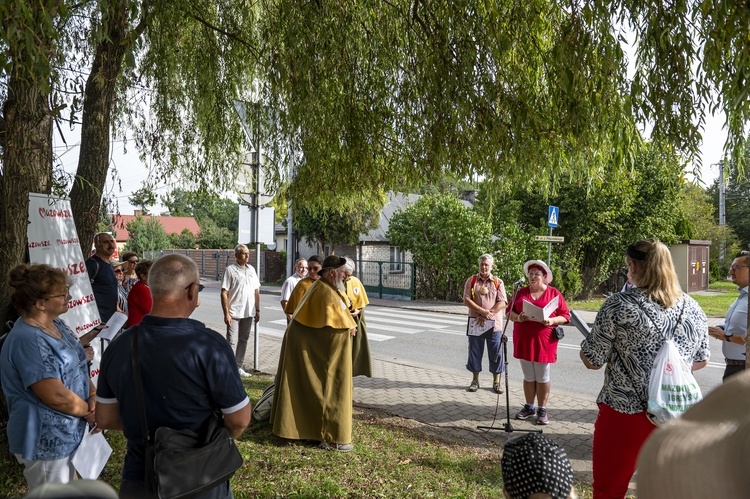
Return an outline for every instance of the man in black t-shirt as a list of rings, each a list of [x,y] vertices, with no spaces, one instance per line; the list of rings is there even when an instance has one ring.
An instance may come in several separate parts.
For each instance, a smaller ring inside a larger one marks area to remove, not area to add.
[[[117,303],[118,295],[117,288],[119,284],[111,265],[110,260],[116,248],[115,239],[108,233],[103,232],[94,235],[95,254],[85,261],[97,307],[102,323],[106,324],[117,309]]]

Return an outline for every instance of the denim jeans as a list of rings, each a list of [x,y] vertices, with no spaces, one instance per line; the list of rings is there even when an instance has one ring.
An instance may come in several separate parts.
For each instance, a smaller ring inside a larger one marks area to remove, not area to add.
[[[468,360],[465,368],[473,373],[478,373],[482,371],[482,361],[484,352],[485,342],[487,345],[488,354],[489,360],[489,371],[493,374],[498,374],[503,372],[502,346],[502,331],[489,332],[479,336],[468,336]]]

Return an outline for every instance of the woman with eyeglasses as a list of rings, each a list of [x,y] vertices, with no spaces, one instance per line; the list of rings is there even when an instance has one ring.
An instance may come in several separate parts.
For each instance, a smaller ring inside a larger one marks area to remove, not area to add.
[[[135,252],[126,252],[121,255],[121,260],[123,264],[123,277],[122,284],[128,294],[132,288],[138,281],[138,277],[136,271],[136,266],[139,262],[139,258]]]
[[[529,260],[524,265],[524,271],[529,280],[529,285],[518,290],[510,304],[508,316],[514,323],[513,333],[514,357],[520,361],[524,379],[523,383],[525,406],[515,415],[515,419],[524,420],[536,415],[536,425],[549,425],[547,406],[551,390],[551,364],[557,361],[558,338],[553,334],[556,326],[568,323],[570,319],[570,311],[561,292],[549,285],[553,279],[552,272],[546,263],[540,260]],[[527,315],[525,306],[527,302],[539,309],[553,308],[545,314],[535,317]],[[534,403],[536,398],[537,405],[536,412]]]
[[[90,380],[85,352],[78,337],[58,318],[68,310],[69,295],[67,278],[64,272],[46,265],[31,265],[21,264],[10,271],[9,283],[12,290],[11,299],[20,316],[7,338],[0,353],[0,376],[8,407],[9,417],[7,432],[10,450],[24,467],[24,474],[30,491],[43,483],[66,483],[76,477],[71,457],[83,438],[87,425],[94,427],[95,389]],[[86,333],[88,342],[98,331],[92,334]]]
[[[148,284],[148,274],[153,262],[149,259],[138,263],[135,268],[138,278],[138,282],[133,286],[128,295],[128,318],[127,327],[131,327],[140,324],[143,317],[151,312],[152,304],[152,296]]]
[[[593,433],[593,498],[624,498],[635,469],[637,456],[646,439],[656,427],[648,417],[646,410],[651,370],[659,350],[668,337],[673,340],[684,362],[694,371],[706,367],[710,354],[709,350],[707,318],[701,308],[690,296],[682,292],[669,250],[664,244],[654,239],[636,241],[627,248],[625,256],[629,280],[636,288],[609,296],[597,314],[593,328],[581,344],[580,357],[588,369],[599,369],[606,364],[604,384],[597,400],[599,410]]]
[[[118,281],[118,295],[117,304],[118,310],[127,315],[128,313],[128,307],[127,303],[128,293],[124,286],[124,279],[126,263],[124,262],[112,261],[113,270]]]

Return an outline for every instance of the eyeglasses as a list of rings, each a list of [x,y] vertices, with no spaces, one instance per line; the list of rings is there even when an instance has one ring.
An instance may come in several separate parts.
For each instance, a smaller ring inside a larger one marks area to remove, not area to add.
[[[734,264],[730,266],[730,270],[736,271],[737,270],[741,268],[749,268],[749,266],[745,265],[740,265]]]
[[[45,300],[50,300],[56,298],[64,297],[66,299],[70,296],[69,292],[69,288],[66,288],[66,292],[63,294],[54,295],[46,297]]]
[[[139,262],[139,260],[138,259],[134,259],[132,260],[128,260],[127,259],[128,263],[134,264]]]
[[[123,273],[123,270],[121,269],[117,269],[113,271],[115,272],[113,273],[119,274]]]
[[[198,286],[198,291],[200,292],[204,290],[205,288],[206,287],[202,284],[195,282],[193,282],[184,288],[186,290],[190,288],[191,286],[196,285]]]

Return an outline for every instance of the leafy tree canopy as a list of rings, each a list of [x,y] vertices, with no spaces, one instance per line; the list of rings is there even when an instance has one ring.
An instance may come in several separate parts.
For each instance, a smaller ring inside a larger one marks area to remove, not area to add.
[[[645,237],[657,237],[668,243],[676,242],[676,227],[680,219],[679,204],[683,165],[672,151],[655,143],[646,143],[639,147],[632,170],[612,169],[604,175],[599,186],[594,189],[584,183],[565,177],[557,181],[557,195],[547,198],[540,186],[528,189],[516,188],[507,193],[502,192],[503,186],[489,181],[482,184],[475,208],[480,212],[491,214],[494,228],[501,234],[507,230],[507,223],[515,223],[528,235],[545,235],[549,229],[547,225],[548,204],[560,207],[560,224],[553,234],[565,237],[565,244],[553,244],[552,266],[555,273],[555,285],[567,295],[587,297],[600,283],[610,277],[622,263],[623,250],[630,242]],[[546,261],[546,243],[531,243],[537,250],[529,249],[528,254],[538,254],[541,248]]]
[[[128,241],[125,246],[126,250],[142,254],[147,251],[158,251],[170,247],[170,240],[163,227],[157,219],[152,217],[146,218],[139,216],[126,224],[126,228],[129,232],[130,236]]]
[[[169,234],[170,247],[177,249],[193,249],[197,247],[196,241],[196,237],[186,228],[179,234],[175,233]]]
[[[156,204],[156,198],[152,190],[146,188],[142,188],[133,192],[128,198],[130,203],[140,209],[143,215],[150,215],[149,211],[150,207]]]
[[[477,272],[477,260],[480,255],[489,251],[491,247],[491,224],[488,219],[477,214],[450,194],[423,196],[417,202],[394,214],[390,222],[388,235],[392,244],[405,251],[410,251],[418,270],[416,276],[417,294],[422,297],[454,301],[460,301],[465,280],[471,275]]]
[[[215,193],[198,190],[188,190],[181,188],[176,188],[161,198],[162,202],[168,210],[162,214],[173,216],[187,216],[194,217],[200,226],[201,231],[195,243],[205,249],[234,247],[237,242],[237,234],[239,223],[239,203],[222,197]],[[189,241],[184,241],[180,244],[187,244]]]
[[[314,243],[321,247],[328,242],[333,248],[337,245],[355,245],[360,239],[360,235],[378,227],[380,220],[380,211],[385,203],[381,202],[377,204],[369,204],[355,205],[343,213],[333,209],[326,209],[296,205],[294,209],[294,225],[300,237],[304,238],[309,244]]]
[[[726,223],[733,231],[739,239],[740,246],[745,249],[750,248],[750,172],[741,172],[735,162],[726,163],[725,194],[725,209]],[[719,179],[716,179],[709,190],[715,209],[718,218],[719,196]],[[748,151],[748,157],[750,157],[750,151]]]

